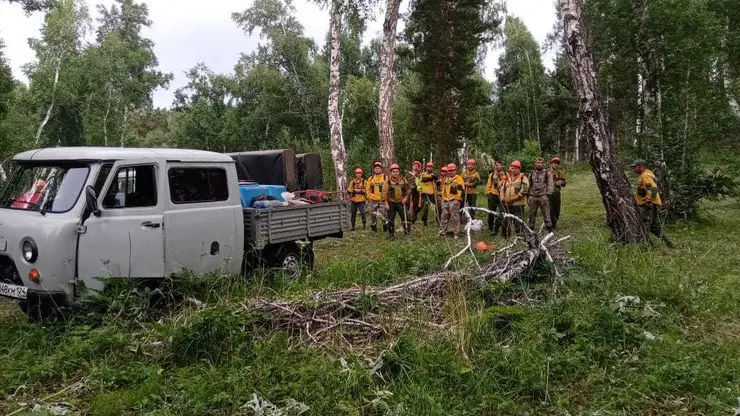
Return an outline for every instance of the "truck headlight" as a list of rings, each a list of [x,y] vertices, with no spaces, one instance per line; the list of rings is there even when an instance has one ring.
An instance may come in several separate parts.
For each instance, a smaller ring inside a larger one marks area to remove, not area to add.
[[[36,246],[31,240],[25,240],[22,245],[22,255],[25,261],[29,263],[34,263],[38,256],[38,251]]]

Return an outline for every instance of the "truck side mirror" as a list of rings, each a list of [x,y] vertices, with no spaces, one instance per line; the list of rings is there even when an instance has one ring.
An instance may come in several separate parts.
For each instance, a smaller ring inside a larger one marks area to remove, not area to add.
[[[96,193],[94,189],[91,185],[87,185],[85,189],[86,201],[87,210],[98,218],[101,214],[99,207]]]

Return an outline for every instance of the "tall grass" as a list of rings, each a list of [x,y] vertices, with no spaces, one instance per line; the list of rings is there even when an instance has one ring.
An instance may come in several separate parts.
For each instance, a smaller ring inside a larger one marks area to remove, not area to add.
[[[101,297],[62,322],[39,325],[25,323],[8,305],[0,305],[0,414],[26,414],[38,403],[40,410],[59,403],[76,414],[220,415],[257,414],[256,407],[277,409],[290,414],[333,415],[480,415],[599,414],[603,415],[664,414],[733,414],[740,392],[740,298],[736,271],[740,269],[738,200],[730,199],[706,204],[702,223],[677,223],[667,229],[679,247],[671,251],[659,244],[656,250],[611,244],[592,175],[582,168],[570,168],[560,232],[573,235],[569,249],[577,264],[568,270],[559,291],[553,294],[551,282],[534,276],[521,282],[472,288],[461,279],[448,284],[445,315],[450,331],[419,325],[404,330],[398,337],[361,348],[329,349],[301,343],[287,333],[268,330],[260,316],[248,310],[250,296],[309,298],[310,293],[359,285],[381,285],[437,270],[464,242],[436,238],[433,228],[415,227],[411,243],[363,230],[340,240],[326,240],[317,244],[317,269],[294,282],[262,273],[247,279],[214,276],[179,276],[158,292],[129,285],[113,286]],[[470,260],[466,256],[455,266],[462,271]],[[489,240],[483,233],[475,238]]]

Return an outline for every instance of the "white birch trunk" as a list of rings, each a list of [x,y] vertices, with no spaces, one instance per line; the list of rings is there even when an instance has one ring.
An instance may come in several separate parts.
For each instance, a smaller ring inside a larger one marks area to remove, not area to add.
[[[332,0],[331,12],[330,28],[331,36],[330,63],[330,90],[328,100],[328,115],[330,130],[330,137],[331,151],[338,191],[345,192],[347,183],[346,162],[347,156],[342,134],[342,122],[339,109],[340,97],[340,50],[341,30],[343,7],[343,0]]]
[[[573,80],[580,102],[579,114],[589,149],[589,159],[598,186],[601,193],[609,225],[612,229],[615,241],[640,242],[645,240],[647,236],[638,216],[629,181],[621,169],[618,162],[616,141],[613,135],[609,134],[602,105],[593,57],[587,44],[583,17],[581,0],[559,0],[564,24],[566,52],[571,65]]]
[[[580,152],[581,131],[581,129],[583,128],[579,125],[576,129],[575,136],[575,161],[578,162],[581,160],[580,157],[581,153]]]
[[[108,98],[106,107],[106,111],[104,117],[104,121],[103,125],[104,131],[104,146],[108,147],[108,131],[107,127],[109,114],[110,110],[112,94],[112,88],[109,83],[108,88],[108,93],[109,91]]]
[[[51,102],[47,110],[44,118],[37,131],[35,142],[36,147],[38,147],[41,135],[45,126],[48,122],[51,116],[52,111],[55,103],[55,94],[57,87],[63,58],[63,54],[60,54],[55,67],[55,74],[52,89],[52,95]]]
[[[120,147],[124,148],[125,135],[126,135],[128,119],[128,106],[124,105],[123,117],[122,130],[120,138]]]
[[[724,88],[727,93],[728,104],[732,113],[735,117],[740,118],[740,105],[735,97],[732,92],[732,85],[730,77],[726,75],[728,71],[729,67],[726,67],[725,72],[725,76],[723,80],[723,84]]]
[[[393,132],[393,107],[395,52],[395,42],[399,9],[401,0],[387,0],[387,4],[383,29],[380,59],[380,80],[378,109],[379,127],[379,144],[381,160],[386,167],[395,161],[395,150]]]

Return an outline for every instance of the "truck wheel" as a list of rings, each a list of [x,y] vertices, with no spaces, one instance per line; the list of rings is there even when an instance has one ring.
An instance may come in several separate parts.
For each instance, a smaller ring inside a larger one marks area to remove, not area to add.
[[[295,280],[299,278],[304,267],[310,270],[313,268],[314,256],[312,246],[311,244],[302,250],[295,244],[283,246],[281,250],[276,255],[272,266],[279,269],[288,276],[290,280]]]

